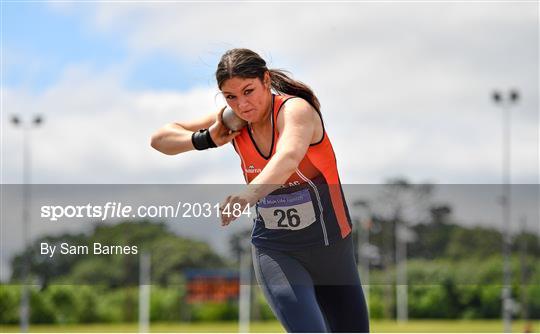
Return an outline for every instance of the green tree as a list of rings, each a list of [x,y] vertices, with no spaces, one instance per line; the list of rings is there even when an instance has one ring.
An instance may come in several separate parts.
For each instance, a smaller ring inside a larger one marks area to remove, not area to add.
[[[475,227],[473,228],[459,228],[453,230],[447,245],[446,254],[453,259],[467,258],[473,256],[480,257],[486,257],[496,253],[500,252],[502,243],[502,237],[501,233],[493,229],[481,227]]]

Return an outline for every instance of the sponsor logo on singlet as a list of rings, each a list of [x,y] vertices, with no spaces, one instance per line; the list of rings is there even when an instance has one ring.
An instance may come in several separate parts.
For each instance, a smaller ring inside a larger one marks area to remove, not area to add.
[[[246,173],[251,174],[256,173],[258,173],[256,174],[261,173],[261,169],[259,168],[255,168],[253,164],[252,164],[247,167],[249,168],[244,169]]]

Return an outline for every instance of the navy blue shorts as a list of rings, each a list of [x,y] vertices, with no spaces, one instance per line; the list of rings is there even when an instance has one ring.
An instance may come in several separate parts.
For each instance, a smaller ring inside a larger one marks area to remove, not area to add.
[[[294,251],[283,251],[253,246],[253,257],[256,276],[268,302],[274,313],[288,332],[369,332],[369,318],[364,296],[354,257],[352,240],[351,235],[328,246],[313,247]]]

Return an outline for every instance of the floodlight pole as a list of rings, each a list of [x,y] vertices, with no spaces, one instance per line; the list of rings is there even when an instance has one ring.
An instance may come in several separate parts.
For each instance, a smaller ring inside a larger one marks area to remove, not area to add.
[[[29,254],[25,253],[29,250],[30,244],[29,232],[30,216],[30,207],[31,195],[30,191],[31,173],[30,134],[30,130],[39,126],[43,123],[43,117],[35,114],[30,124],[25,124],[18,115],[11,116],[11,123],[16,127],[20,127],[23,132],[23,200],[22,223],[23,251],[22,278],[20,311],[20,326],[21,332],[26,333],[29,329],[29,318],[30,314],[29,291],[28,287],[29,283],[30,259]]]
[[[397,322],[404,323],[408,322],[408,291],[407,268],[407,240],[405,236],[406,231],[406,227],[400,225],[400,220],[401,214],[396,215],[395,230],[394,228],[395,236],[395,247],[396,269],[396,312]]]
[[[511,250],[511,233],[510,229],[511,221],[511,115],[510,111],[511,107],[517,103],[519,99],[519,92],[513,89],[509,91],[506,99],[502,93],[496,90],[492,92],[492,97],[494,104],[502,108],[502,123],[503,127],[502,144],[502,167],[503,171],[502,176],[503,185],[502,208],[502,214],[503,222],[502,226],[503,238],[503,278],[502,301],[502,308],[504,328],[505,333],[511,332],[512,318],[511,274],[510,262]]]
[[[139,258],[139,333],[149,333],[150,327],[150,309],[151,287],[151,255],[148,251],[143,251]]]
[[[250,330],[251,289],[251,245],[249,240],[242,240],[240,244],[241,248],[240,265],[240,276],[239,307],[239,333],[248,333]]]

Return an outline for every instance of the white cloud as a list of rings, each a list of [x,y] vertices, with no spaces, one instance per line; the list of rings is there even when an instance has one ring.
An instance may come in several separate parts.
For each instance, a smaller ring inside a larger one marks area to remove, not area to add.
[[[211,183],[242,182],[241,176],[224,179],[218,176],[221,171],[215,165],[222,165],[226,170],[238,166],[231,148],[198,154],[194,152],[180,157],[167,157],[153,150],[149,144],[152,133],[167,122],[198,117],[217,109],[219,101],[214,101],[215,91],[195,88],[187,92],[131,92],[123,89],[121,77],[116,73],[96,73],[84,67],[69,67],[57,84],[38,96],[32,96],[18,90],[5,90],[4,109],[8,114],[15,113],[27,116],[37,112],[45,115],[45,124],[40,128],[32,131],[32,150],[33,182],[40,183],[188,183],[206,182]],[[5,183],[21,183],[21,159],[22,135],[19,130],[4,124],[2,153],[8,158],[3,161]],[[194,165],[202,172],[198,175],[192,175]]]

